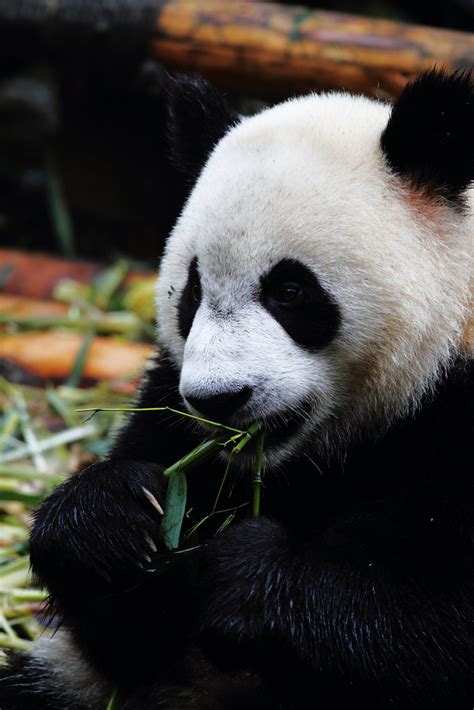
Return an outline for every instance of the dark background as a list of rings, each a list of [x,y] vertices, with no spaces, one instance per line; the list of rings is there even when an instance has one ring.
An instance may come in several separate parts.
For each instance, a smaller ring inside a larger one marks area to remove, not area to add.
[[[0,0],[0,246],[49,251],[111,261],[124,254],[134,259],[155,264],[168,231],[175,220],[184,196],[182,182],[167,159],[164,132],[164,110],[161,92],[163,69],[143,56],[140,22],[145,23],[152,4],[146,0],[137,0],[130,18],[130,2],[126,3],[123,22],[114,32],[110,45],[97,50],[94,44],[94,22],[92,17],[90,38],[86,33],[79,59],[76,53],[67,51],[70,38],[64,35],[45,35],[34,13],[12,33],[11,22],[16,13],[24,12],[29,3]],[[432,2],[424,0],[373,0],[357,3],[352,0],[320,0],[319,8],[467,31],[474,30],[474,0],[451,0]],[[251,112],[261,105],[259,98],[228,94],[228,99],[240,111]],[[99,0],[115,7],[126,0]]]

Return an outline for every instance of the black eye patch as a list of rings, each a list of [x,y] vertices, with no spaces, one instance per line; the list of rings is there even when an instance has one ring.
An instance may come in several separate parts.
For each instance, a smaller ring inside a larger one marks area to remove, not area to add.
[[[190,330],[196,313],[199,307],[201,300],[201,286],[198,268],[198,261],[196,256],[190,264],[187,282],[181,296],[178,308],[178,322],[180,334],[186,340]]]
[[[340,313],[338,305],[322,287],[314,273],[301,263],[295,260],[281,260],[270,272],[261,278],[261,302],[268,311],[296,343],[305,347],[317,348],[327,346],[336,335],[340,322]]]

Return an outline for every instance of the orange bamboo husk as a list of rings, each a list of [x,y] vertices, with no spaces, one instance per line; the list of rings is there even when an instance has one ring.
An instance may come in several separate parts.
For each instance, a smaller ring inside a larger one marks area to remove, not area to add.
[[[9,315],[13,319],[18,316],[38,316],[42,317],[55,316],[63,316],[67,315],[69,308],[68,304],[50,300],[27,297],[19,295],[6,293],[0,293],[0,313]]]
[[[0,336],[0,361],[5,361],[31,376],[46,380],[61,381],[69,376],[85,338],[79,334],[60,331],[39,331]],[[115,389],[126,392],[134,392],[140,374],[153,352],[153,345],[126,342],[98,336],[93,339],[88,351],[83,372],[83,380],[101,381],[105,380],[114,382]]]
[[[6,279],[3,285],[3,291],[12,294],[19,294],[30,297],[46,299],[52,296],[57,285],[62,279],[70,279],[89,284],[105,267],[91,262],[68,260],[40,253],[27,253],[12,249],[0,249],[0,270],[10,268],[11,272]],[[130,271],[124,278],[124,284],[128,284],[138,278],[154,276],[151,272]]]

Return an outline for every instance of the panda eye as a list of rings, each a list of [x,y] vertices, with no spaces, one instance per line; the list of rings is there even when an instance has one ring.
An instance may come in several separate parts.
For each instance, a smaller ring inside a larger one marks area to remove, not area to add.
[[[260,299],[262,305],[296,343],[304,347],[317,348],[324,347],[336,336],[340,321],[340,312],[337,304],[321,285],[316,274],[301,262],[284,258],[259,279],[261,284]]]
[[[275,293],[270,296],[275,302],[284,307],[290,307],[295,308],[301,305],[305,302],[305,293],[303,288],[298,283],[292,282],[286,282],[275,289]]]

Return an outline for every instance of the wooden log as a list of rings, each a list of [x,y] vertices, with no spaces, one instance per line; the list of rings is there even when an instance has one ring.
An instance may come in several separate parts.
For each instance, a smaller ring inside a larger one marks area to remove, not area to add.
[[[151,43],[151,55],[170,68],[200,72],[221,86],[272,98],[319,89],[344,89],[382,97],[398,95],[408,80],[423,70],[438,65],[448,69],[471,68],[474,64],[474,36],[469,34],[299,7],[263,2],[247,2],[243,0],[167,0],[162,3],[156,23],[156,33]]]
[[[100,267],[91,263],[70,261],[41,254],[27,253],[10,249],[0,249],[0,271],[9,271],[3,285],[3,291],[14,294],[19,294],[35,298],[47,298],[51,296],[57,283],[64,278],[68,278],[83,282],[90,282],[100,271]]]
[[[81,65],[89,59],[100,55],[114,67],[114,58],[130,63],[147,54],[171,68],[202,73],[223,87],[237,90],[245,95],[279,98],[316,89],[342,88],[371,95],[396,96],[410,77],[435,64],[449,69],[472,68],[474,61],[474,39],[472,34],[449,30],[438,29],[275,3],[240,0],[100,0],[23,0],[20,4],[6,0],[0,7],[0,56],[49,56],[60,66],[66,56]]]
[[[0,338],[0,370],[15,367],[31,378],[56,381],[62,381],[69,376],[85,338],[79,334],[60,331],[43,331],[8,335],[2,334]],[[152,345],[117,341],[110,338],[97,336],[93,340],[88,351],[82,378],[86,383],[106,380],[113,382],[115,390],[131,393],[135,390],[139,374],[154,350]]]
[[[27,253],[11,249],[0,249],[0,274],[5,271],[6,277],[1,288],[5,293],[17,294],[34,298],[51,298],[57,283],[63,279],[70,279],[89,284],[105,267],[89,262],[67,260],[39,253]],[[154,276],[151,272],[130,271],[125,277],[124,284],[128,284],[139,278]]]

